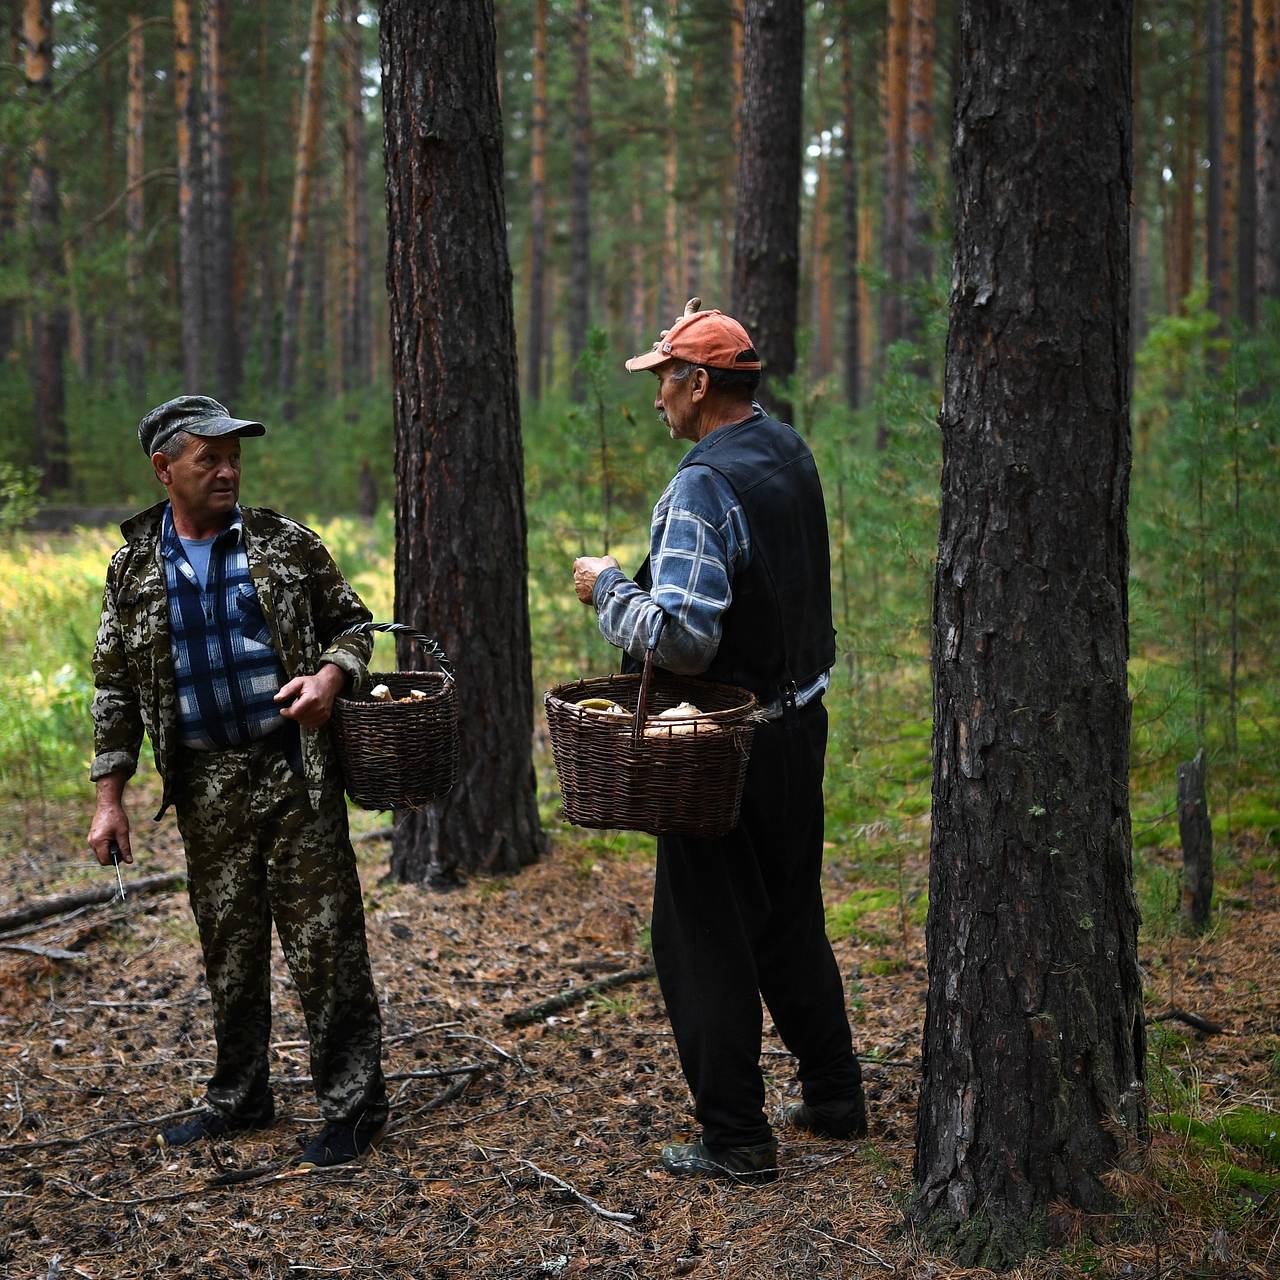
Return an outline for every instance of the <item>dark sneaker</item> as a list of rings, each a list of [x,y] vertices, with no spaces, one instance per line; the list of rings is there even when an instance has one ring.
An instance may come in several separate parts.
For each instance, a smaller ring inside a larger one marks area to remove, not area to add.
[[[180,1124],[163,1129],[155,1138],[156,1145],[162,1148],[177,1148],[187,1146],[204,1139],[219,1139],[250,1129],[259,1130],[269,1128],[274,1122],[273,1108],[258,1117],[247,1119],[226,1116],[213,1110],[203,1111]]]
[[[736,1147],[710,1147],[702,1142],[667,1145],[661,1151],[661,1165],[665,1171],[677,1177],[711,1177],[746,1183],[768,1183],[778,1177],[776,1140],[757,1145]]]
[[[385,1123],[362,1122],[352,1123],[328,1123],[317,1137],[313,1139],[298,1159],[297,1166],[301,1169],[324,1168],[342,1165],[355,1160],[371,1150],[384,1131]]]
[[[867,1135],[867,1121],[864,1094],[860,1091],[851,1099],[818,1103],[794,1102],[783,1106],[780,1118],[782,1124],[810,1132],[818,1136],[837,1139],[860,1138]]]

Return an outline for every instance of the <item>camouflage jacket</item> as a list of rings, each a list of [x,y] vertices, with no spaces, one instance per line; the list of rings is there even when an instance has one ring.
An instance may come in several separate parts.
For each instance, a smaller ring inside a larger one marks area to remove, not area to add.
[[[158,819],[172,801],[172,768],[177,740],[176,685],[171,651],[166,577],[159,550],[164,501],[128,519],[120,528],[127,542],[110,560],[93,661],[95,692],[92,707],[96,751],[89,775],[93,781],[117,771],[135,772],[144,729],[151,740],[156,766],[165,784]],[[315,673],[322,662],[333,662],[349,675],[353,689],[363,688],[372,647],[371,635],[335,639],[343,630],[372,618],[314,531],[268,509],[242,507],[245,546],[251,576],[286,677]],[[338,770],[327,729],[301,730],[304,773],[313,806],[318,807],[325,778]]]

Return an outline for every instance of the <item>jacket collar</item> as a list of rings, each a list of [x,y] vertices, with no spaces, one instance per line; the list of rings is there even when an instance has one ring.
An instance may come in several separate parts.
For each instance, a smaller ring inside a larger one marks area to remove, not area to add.
[[[132,543],[150,539],[159,539],[168,531],[172,530],[172,520],[167,518],[169,503],[167,498],[127,518],[119,527],[126,541]],[[243,537],[243,526],[247,510],[237,504],[229,529],[236,530],[239,537]]]

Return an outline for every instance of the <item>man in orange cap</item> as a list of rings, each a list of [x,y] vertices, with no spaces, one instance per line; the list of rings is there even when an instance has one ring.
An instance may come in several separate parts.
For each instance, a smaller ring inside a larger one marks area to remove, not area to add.
[[[866,1133],[865,1105],[837,966],[825,933],[820,880],[823,840],[822,778],[828,729],[823,701],[835,652],[831,614],[829,545],[822,491],[812,453],[792,428],[771,418],[754,401],[762,364],[743,325],[718,311],[699,311],[697,298],[649,351],[625,362],[629,371],[651,370],[659,380],[654,406],[673,438],[693,442],[653,512],[650,555],[631,580],[612,557],[580,557],[573,566],[578,599],[594,605],[602,634],[638,664],[651,647],[660,669],[744,687],[754,692],[766,717],[754,737],[739,826],[721,840],[660,836],[651,937],[657,972],[702,1133],[701,1141],[664,1147],[661,1165],[675,1176],[712,1176],[750,1182],[771,1180],[777,1173],[777,1144],[765,1115],[760,1059],[762,994],[782,1040],[796,1057],[803,1099],[784,1108],[783,1121],[825,1136],[847,1138]]]

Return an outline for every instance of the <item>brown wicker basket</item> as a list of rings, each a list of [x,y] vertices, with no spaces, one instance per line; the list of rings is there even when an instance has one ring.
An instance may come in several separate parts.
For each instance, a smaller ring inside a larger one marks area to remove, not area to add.
[[[642,673],[584,679],[554,687],[545,694],[544,702],[566,819],[577,826],[712,838],[726,834],[737,824],[750,747],[758,710],[754,695],[738,687],[696,679],[653,674],[653,650],[648,651]],[[577,703],[593,697],[610,699],[629,712],[626,719],[582,709]],[[657,714],[687,700],[706,713],[690,720],[658,721]]]
[[[435,661],[440,671],[369,672],[369,688],[384,683],[397,699],[416,689],[428,693],[427,699],[409,703],[376,701],[366,693],[336,698],[331,725],[348,795],[357,806],[370,810],[415,809],[443,797],[455,783],[458,770],[458,710],[452,666],[434,640],[399,623],[369,623],[358,626],[343,634],[371,631],[394,632],[411,636]]]

